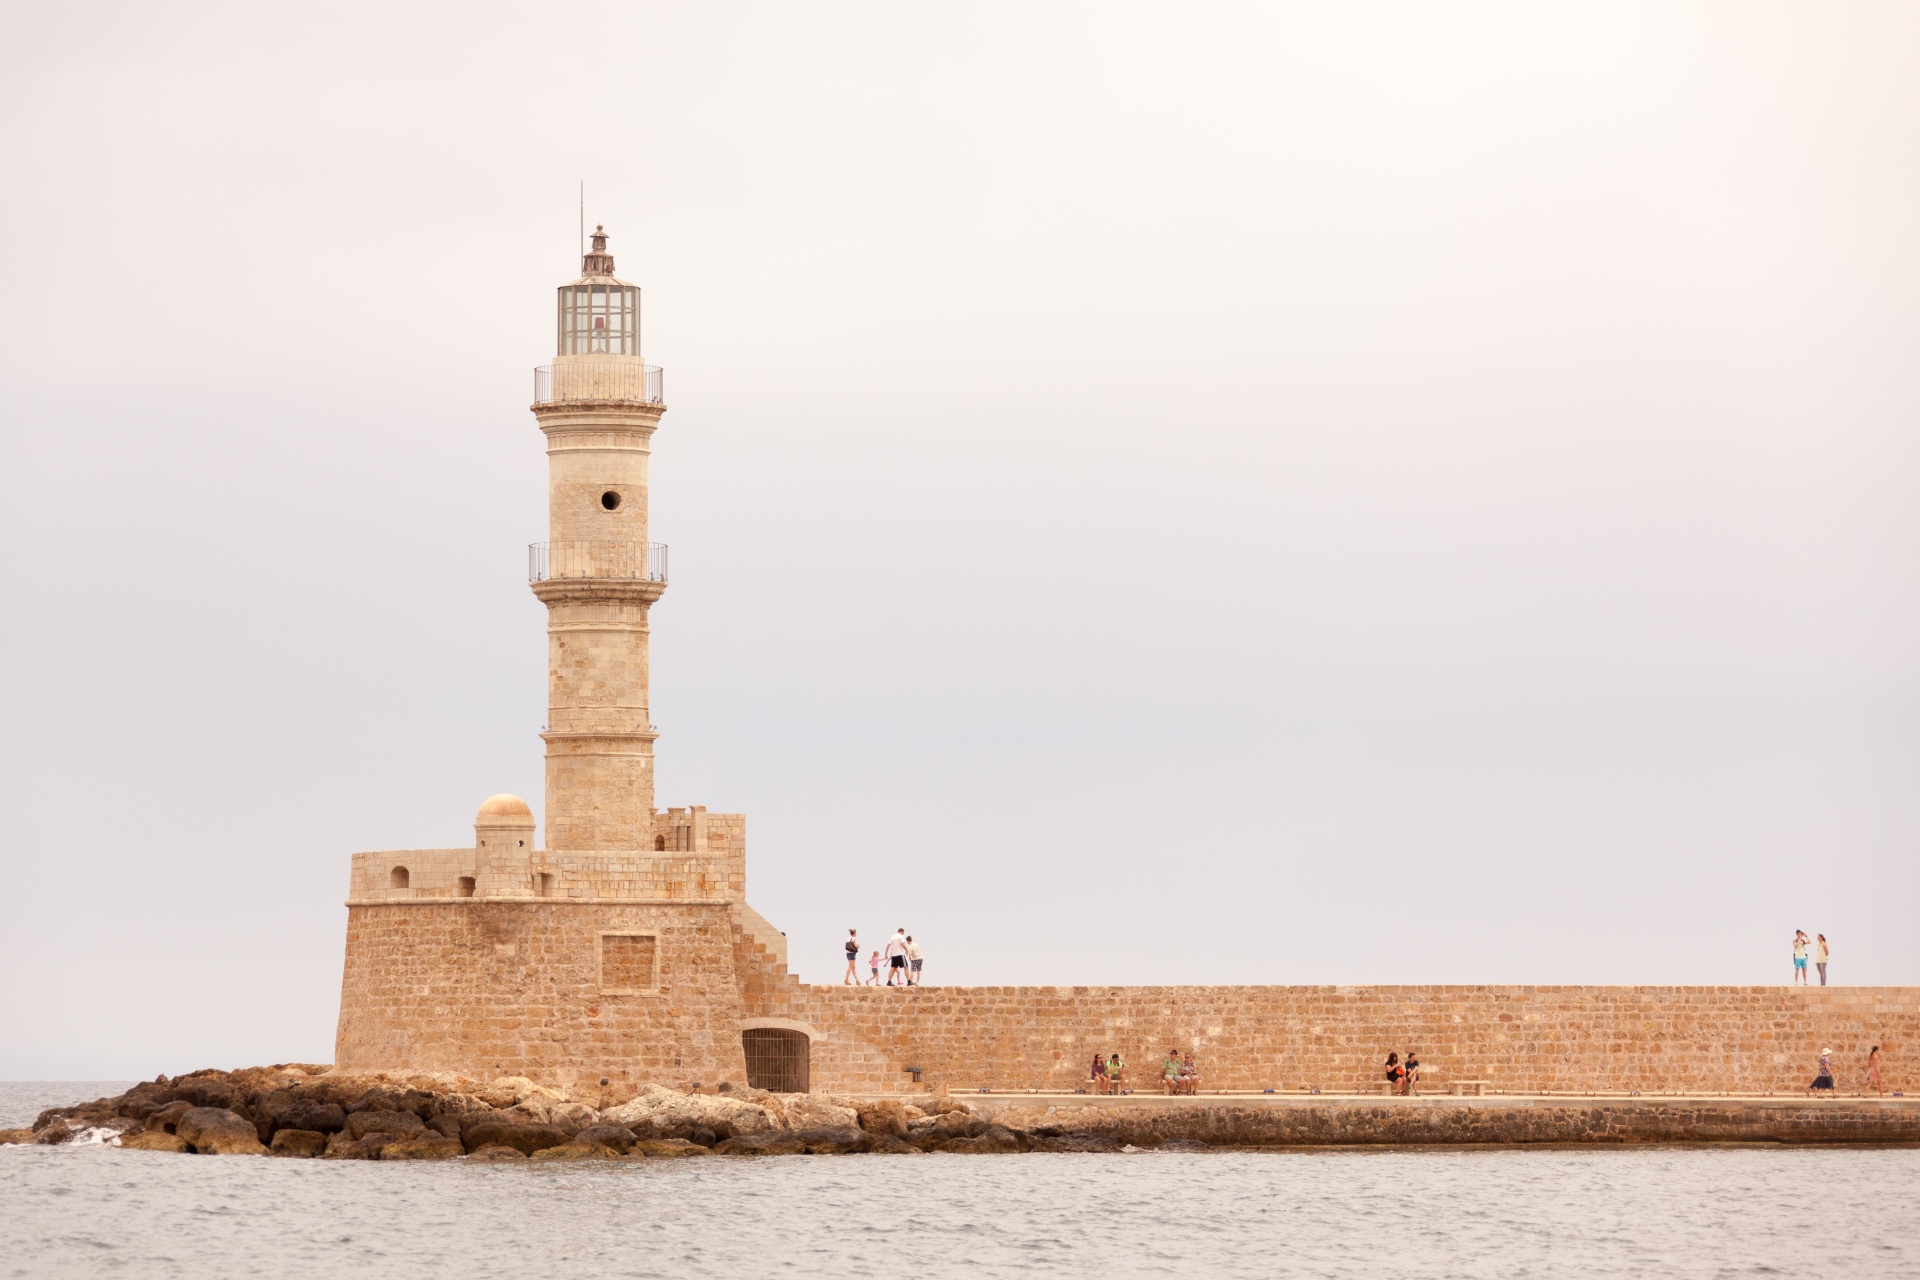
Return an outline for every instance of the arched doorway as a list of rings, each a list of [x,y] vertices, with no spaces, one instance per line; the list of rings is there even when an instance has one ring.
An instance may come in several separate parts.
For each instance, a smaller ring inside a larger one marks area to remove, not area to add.
[[[806,1033],[796,1030],[768,1027],[743,1030],[743,1042],[748,1086],[777,1093],[805,1093],[810,1091],[810,1041]]]

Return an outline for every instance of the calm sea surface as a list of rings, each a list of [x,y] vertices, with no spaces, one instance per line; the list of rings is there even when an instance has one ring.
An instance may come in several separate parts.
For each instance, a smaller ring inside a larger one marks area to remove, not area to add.
[[[1920,1150],[1376,1151],[1366,1152],[774,1158],[559,1167],[393,1164],[179,1156],[78,1146],[0,1148],[0,1276],[265,1277],[548,1277],[969,1276],[1396,1277],[1920,1277]],[[0,1084],[0,1128],[29,1122],[39,1108],[120,1091],[116,1083]]]

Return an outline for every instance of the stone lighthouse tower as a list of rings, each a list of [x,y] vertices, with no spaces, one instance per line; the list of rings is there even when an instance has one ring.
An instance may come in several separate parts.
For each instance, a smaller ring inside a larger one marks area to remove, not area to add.
[[[557,853],[648,849],[654,846],[654,740],[648,697],[649,610],[667,588],[666,546],[648,542],[649,443],[664,411],[661,370],[644,364],[641,352],[641,290],[617,278],[604,229],[597,226],[579,278],[558,288],[556,356],[552,365],[537,371],[535,414],[548,443],[549,541],[530,548],[531,588],[549,611],[549,710],[546,731],[546,851]]]
[[[579,278],[558,287],[555,357],[536,371],[533,411],[547,447],[549,539],[529,548],[531,589],[548,610],[548,709],[545,742],[545,841],[535,840],[533,808],[516,795],[496,794],[479,806],[470,847],[354,853],[336,1062],[344,1068],[526,1076],[574,1087],[605,1081],[618,1091],[649,1082],[806,1082],[805,1033],[762,1005],[798,987],[785,968],[785,937],[745,902],[745,818],[696,806],[655,810],[654,731],[649,710],[649,613],[667,587],[666,547],[649,542],[649,446],[664,411],[661,372],[641,359],[641,289],[616,277],[604,230],[596,229]]]

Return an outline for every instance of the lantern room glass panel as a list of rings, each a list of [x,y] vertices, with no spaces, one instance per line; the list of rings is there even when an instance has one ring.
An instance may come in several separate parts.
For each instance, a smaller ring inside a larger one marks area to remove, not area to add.
[[[561,287],[559,291],[559,330],[558,353],[562,355],[591,354],[639,355],[639,321],[640,291],[638,287],[619,283],[582,282]]]

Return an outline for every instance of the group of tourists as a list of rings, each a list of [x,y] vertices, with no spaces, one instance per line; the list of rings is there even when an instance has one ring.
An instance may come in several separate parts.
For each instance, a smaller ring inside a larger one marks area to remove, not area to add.
[[[864,985],[907,986],[921,986],[923,957],[920,947],[901,926],[882,949],[873,951],[869,959],[870,976]],[[861,944],[856,930],[849,928],[849,938],[845,941],[846,971],[843,985],[859,985],[857,970]],[[881,978],[883,967],[887,976],[883,985]]]
[[[1170,1047],[1161,1067],[1163,1091],[1170,1095],[1178,1094],[1189,1095],[1197,1093],[1199,1075],[1191,1053],[1181,1054]]]
[[[1403,1062],[1398,1052],[1389,1052],[1385,1065],[1385,1076],[1392,1094],[1412,1095],[1417,1092],[1420,1072],[1420,1065],[1416,1050],[1409,1048]]]
[[[1200,1077],[1191,1053],[1183,1054],[1170,1047],[1161,1066],[1161,1083],[1165,1094],[1196,1094]],[[1097,1053],[1093,1056],[1087,1090],[1095,1094],[1127,1094],[1133,1091],[1127,1085],[1125,1064],[1121,1054],[1115,1052],[1104,1057]]]
[[[1811,942],[1803,930],[1795,930],[1793,946],[1794,985],[1808,985],[1809,950],[1818,973],[1819,985],[1826,986],[1828,977],[1827,972],[1830,954],[1830,948],[1824,934],[1817,934]]]
[[[1815,1078],[1808,1087],[1808,1093],[1824,1092],[1830,1095],[1835,1091],[1836,1085],[1832,1065],[1832,1049],[1822,1048]],[[1877,1093],[1884,1094],[1881,1072],[1881,1046],[1874,1045],[1867,1056],[1865,1075],[1865,1087]]]

